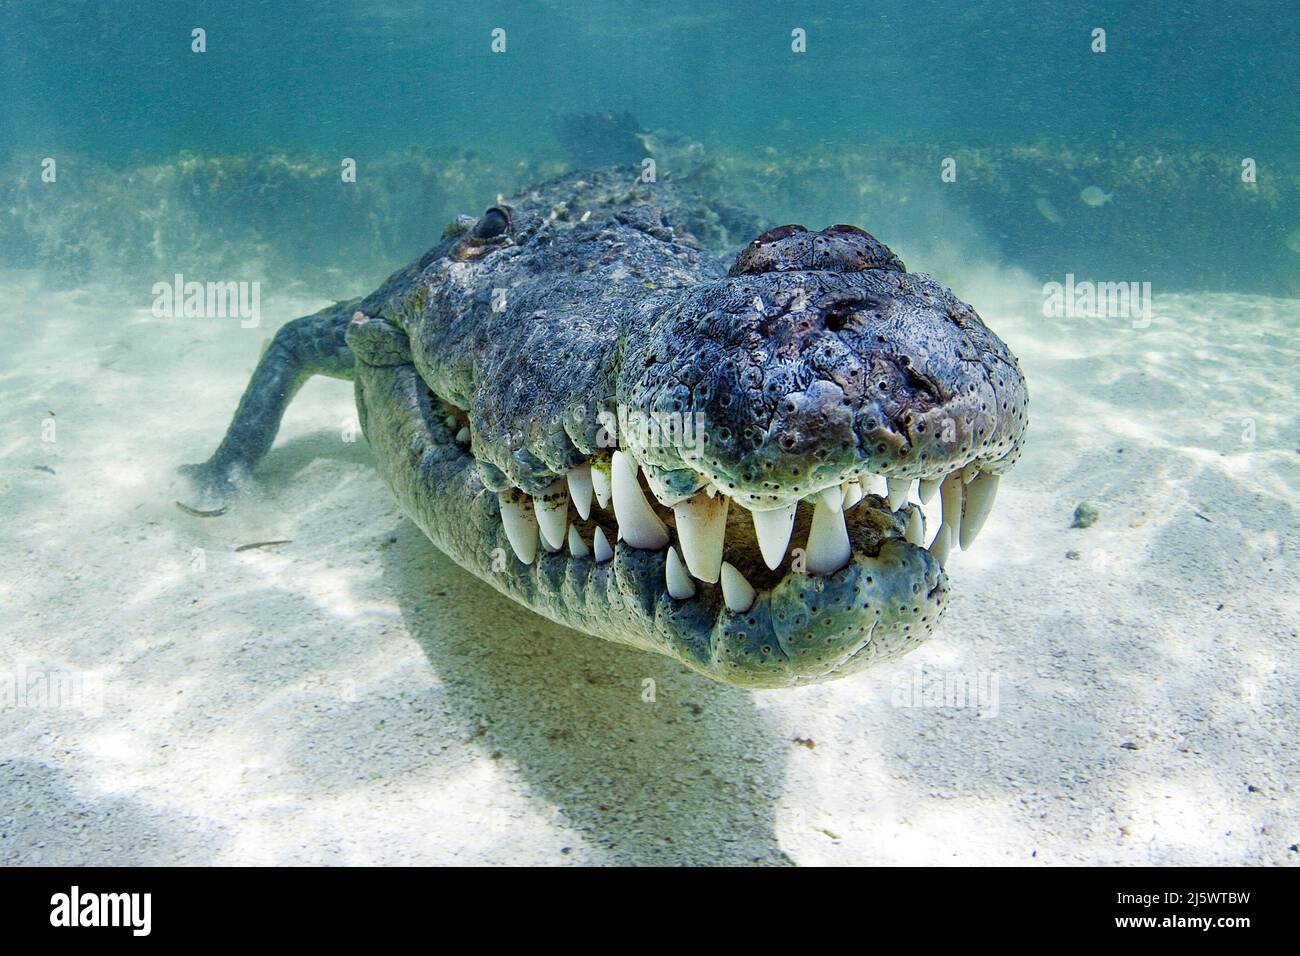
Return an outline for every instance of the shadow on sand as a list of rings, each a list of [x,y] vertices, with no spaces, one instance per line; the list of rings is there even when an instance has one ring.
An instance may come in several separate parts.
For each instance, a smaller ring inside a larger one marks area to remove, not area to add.
[[[585,835],[599,862],[627,864],[789,864],[775,836],[773,812],[784,776],[784,745],[773,736],[749,692],[713,683],[664,658],[631,650],[557,626],[508,600],[452,563],[407,522],[384,558],[383,579],[397,599],[406,625],[444,685],[449,708],[464,738],[476,738],[493,759],[507,761],[521,778],[524,792],[558,809],[567,825]],[[654,701],[646,701],[648,681],[654,681]]]

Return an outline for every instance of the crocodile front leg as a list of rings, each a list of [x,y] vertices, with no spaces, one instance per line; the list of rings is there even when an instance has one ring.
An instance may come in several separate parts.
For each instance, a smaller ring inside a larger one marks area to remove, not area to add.
[[[357,302],[338,303],[313,315],[294,320],[280,328],[264,352],[241,399],[224,439],[211,457],[204,463],[184,466],[179,470],[192,480],[205,508],[230,502],[242,482],[271,447],[284,412],[297,391],[311,376],[319,374],[352,381],[355,358],[344,337]]]

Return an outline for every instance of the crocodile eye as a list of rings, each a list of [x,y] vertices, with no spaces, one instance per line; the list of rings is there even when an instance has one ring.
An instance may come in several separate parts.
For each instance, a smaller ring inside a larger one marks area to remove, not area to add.
[[[499,237],[507,233],[510,227],[510,220],[508,214],[498,207],[492,207],[487,210],[474,227],[472,233],[475,238],[485,240]]]
[[[476,260],[488,255],[495,251],[514,244],[512,210],[507,206],[493,206],[488,209],[456,243],[449,254],[452,259],[460,261]]]

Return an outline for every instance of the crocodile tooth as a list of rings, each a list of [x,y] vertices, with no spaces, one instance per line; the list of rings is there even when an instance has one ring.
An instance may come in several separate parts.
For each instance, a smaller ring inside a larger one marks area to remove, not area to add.
[[[470,443],[470,432],[468,427],[462,427],[456,434],[455,439],[458,444],[467,445]]]
[[[639,485],[637,466],[625,453],[618,451],[613,454],[611,469],[612,497],[621,538],[633,547],[648,550],[660,550],[668,543],[669,537],[666,527],[650,507]]]
[[[860,481],[855,480],[843,483],[843,502],[842,507],[847,510],[856,505],[865,496]]]
[[[696,578],[711,583],[718,582],[722,559],[729,499],[725,496],[711,497],[703,491],[673,507],[678,541],[687,566]]]
[[[531,499],[515,489],[499,494],[501,518],[504,530],[513,550],[520,561],[525,564],[531,564],[536,556],[539,532],[538,524],[533,512]]]
[[[578,530],[576,525],[570,525],[567,534],[567,542],[570,555],[575,558],[584,558],[590,556],[591,552],[583,540]]]
[[[941,479],[921,479],[919,483],[918,493],[921,503],[925,504],[930,502],[941,483]]]
[[[676,548],[669,546],[667,554],[665,568],[667,590],[671,597],[677,600],[684,600],[695,596],[696,588],[678,554]]]
[[[566,537],[568,506],[568,494],[565,488],[563,479],[557,479],[539,495],[534,497],[534,510],[539,528],[542,543],[547,551],[556,552],[562,549]]]
[[[744,577],[742,573],[729,562],[722,562],[720,574],[724,602],[728,610],[734,613],[742,613],[749,610],[753,605],[756,595],[755,590]]]
[[[956,543],[961,522],[963,506],[964,489],[959,470],[946,477],[940,486],[940,493],[942,509],[942,524],[950,530],[950,545]]]
[[[614,554],[609,544],[606,536],[602,528],[598,526],[595,529],[593,542],[594,556],[597,563],[604,563],[612,559]]]
[[[925,522],[922,510],[914,505],[911,510],[905,535],[905,539],[910,543],[919,547],[924,547],[925,531]]]
[[[774,571],[782,562],[790,539],[796,508],[795,503],[775,510],[752,512],[753,523],[759,545],[765,564]]]
[[[887,482],[889,507],[891,511],[898,511],[906,502],[912,483],[910,479],[901,479],[889,478]]]
[[[834,511],[838,511],[842,510],[844,503],[844,493],[839,485],[824,489],[818,496],[818,500]]]
[[[964,508],[960,525],[960,546],[963,551],[968,549],[982,528],[992,508],[999,483],[999,475],[984,474],[972,481],[965,489]]]
[[[820,501],[814,508],[806,549],[806,566],[809,573],[824,575],[832,573],[845,565],[852,554],[843,512],[831,509]]]
[[[930,545],[928,550],[942,565],[946,565],[951,545],[951,535],[950,528],[945,522],[940,528],[934,540]]]
[[[577,512],[582,519],[586,520],[590,517],[591,501],[593,489],[592,471],[589,463],[583,463],[570,470],[567,475],[569,492]]]
[[[598,503],[602,509],[608,509],[611,496],[611,479],[608,463],[598,462],[591,466],[591,480],[595,497]]]
[[[875,495],[882,498],[888,498],[888,483],[884,476],[880,475],[863,476],[866,480],[863,486],[866,495]]]

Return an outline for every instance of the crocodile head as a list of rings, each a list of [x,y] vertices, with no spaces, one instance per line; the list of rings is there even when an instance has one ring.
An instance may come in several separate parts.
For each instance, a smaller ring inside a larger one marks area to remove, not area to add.
[[[416,286],[379,317],[358,316],[349,339],[358,355],[358,407],[381,468],[410,515],[459,562],[534,610],[579,630],[671,656],[716,679],[745,686],[786,686],[837,677],[906,651],[934,631],[950,587],[943,565],[951,549],[969,547],[989,513],[1000,476],[1016,462],[1026,426],[1027,392],[1015,358],[972,309],[930,277],[909,272],[883,244],[857,228],[838,225],[817,233],[792,225],[762,234],[743,250],[727,274],[710,273],[684,248],[653,283],[616,265],[637,259],[636,243],[663,243],[653,229],[594,224],[576,239],[591,243],[594,266],[557,285],[532,282],[547,269],[557,223],[499,207],[425,259]],[[374,344],[409,335],[411,360],[405,365]],[[939,495],[943,521],[927,530],[919,505]],[[601,243],[621,253],[602,267]]]

